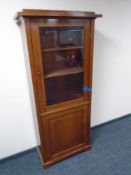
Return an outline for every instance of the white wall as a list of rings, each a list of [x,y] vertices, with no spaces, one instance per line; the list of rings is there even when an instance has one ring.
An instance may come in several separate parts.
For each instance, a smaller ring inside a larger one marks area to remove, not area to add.
[[[29,0],[31,1],[23,0],[4,0],[0,5],[0,159],[28,149],[37,145],[37,141],[34,128],[34,119],[33,119],[26,71],[21,36],[20,31],[13,18],[16,12],[24,8],[50,9],[95,11],[103,14],[103,18],[96,20],[95,42],[94,57],[93,95],[92,114],[92,126],[114,119],[128,113],[131,113],[131,48],[131,25],[130,21],[131,17],[131,1],[127,0],[126,1],[112,0],[99,0],[101,1],[93,0],[84,1],[78,0],[67,0],[63,1],[59,0],[50,0],[46,1],[42,0]]]

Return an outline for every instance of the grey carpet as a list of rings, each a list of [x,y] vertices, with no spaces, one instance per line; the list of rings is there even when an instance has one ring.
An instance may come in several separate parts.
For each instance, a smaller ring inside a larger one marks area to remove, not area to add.
[[[121,119],[107,124],[102,126],[98,127],[92,129],[92,150],[90,151],[81,153],[65,160],[60,162],[46,170],[42,168],[39,156],[36,150],[31,151],[20,156],[13,158],[6,159],[0,162],[0,175],[131,175],[131,115],[128,116]]]

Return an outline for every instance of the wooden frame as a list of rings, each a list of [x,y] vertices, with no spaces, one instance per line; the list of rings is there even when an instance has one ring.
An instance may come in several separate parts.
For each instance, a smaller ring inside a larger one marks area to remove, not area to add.
[[[39,28],[42,27],[60,27],[79,26],[83,27],[84,31],[84,86],[91,89],[92,85],[92,74],[93,52],[94,23],[94,19],[98,17],[102,17],[102,15],[95,14],[94,12],[85,12],[63,11],[34,10],[23,10],[23,12],[18,12],[16,18],[19,24],[25,22],[25,26],[27,41],[27,45],[29,53],[30,66],[32,75],[32,79],[34,91],[35,100],[37,112],[41,142],[40,150],[43,162],[45,168],[59,161],[79,152],[87,150],[91,148],[90,141],[90,121],[91,99],[91,91],[84,91],[84,96],[80,98],[52,105],[46,105],[46,98],[45,85],[43,71],[40,41]]]

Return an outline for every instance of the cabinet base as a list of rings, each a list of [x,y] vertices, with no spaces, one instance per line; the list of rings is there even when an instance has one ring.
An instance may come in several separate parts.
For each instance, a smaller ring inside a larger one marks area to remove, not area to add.
[[[60,161],[72,156],[78,153],[90,150],[91,149],[91,145],[88,145],[84,146],[78,149],[72,151],[66,154],[60,156],[56,158],[51,158],[53,159],[44,163],[43,164],[44,169],[46,169],[50,167],[52,165]],[[41,152],[39,147],[39,154]]]

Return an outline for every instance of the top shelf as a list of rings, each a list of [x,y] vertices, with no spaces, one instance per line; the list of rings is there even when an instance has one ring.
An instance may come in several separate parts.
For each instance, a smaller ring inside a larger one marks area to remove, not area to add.
[[[83,49],[83,46],[70,46],[66,47],[58,47],[54,48],[42,49],[43,52],[56,51],[69,50],[79,49]]]

